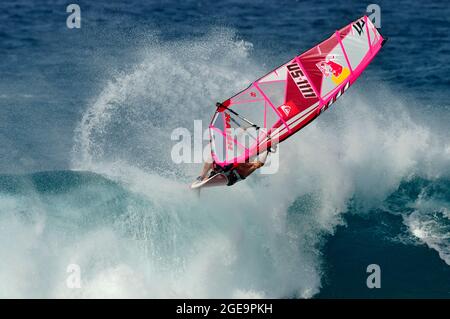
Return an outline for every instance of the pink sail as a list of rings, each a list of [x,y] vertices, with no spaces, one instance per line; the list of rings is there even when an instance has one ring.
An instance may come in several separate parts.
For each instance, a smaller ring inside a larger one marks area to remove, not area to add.
[[[213,116],[210,127],[212,157],[217,164],[222,166],[244,162],[267,149],[271,144],[281,142],[297,132],[308,124],[329,107],[349,88],[380,50],[385,41],[369,19],[365,16],[337,31],[324,41],[253,82],[250,86],[222,103]]]

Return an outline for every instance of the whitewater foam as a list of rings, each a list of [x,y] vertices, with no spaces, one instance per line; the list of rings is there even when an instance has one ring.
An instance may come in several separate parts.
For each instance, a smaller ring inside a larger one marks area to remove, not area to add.
[[[450,265],[450,209],[449,202],[445,200],[440,200],[434,196],[430,196],[427,192],[428,188],[425,188],[419,196],[412,206],[414,207],[414,211],[412,213],[403,215],[403,223],[407,226],[410,233],[421,242],[427,245],[428,247],[437,251],[441,259]]]

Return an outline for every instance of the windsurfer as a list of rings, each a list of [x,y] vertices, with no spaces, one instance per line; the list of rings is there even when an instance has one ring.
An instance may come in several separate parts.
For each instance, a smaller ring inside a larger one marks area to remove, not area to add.
[[[254,161],[235,164],[230,164],[224,167],[217,165],[211,158],[205,161],[202,171],[200,176],[196,177],[198,181],[202,181],[208,177],[211,177],[217,174],[223,174],[227,177],[228,181],[227,187],[233,185],[237,182],[245,179],[254,172],[258,169],[264,166],[266,160],[269,152],[277,150],[273,148],[268,148],[268,150],[262,154],[256,157]]]

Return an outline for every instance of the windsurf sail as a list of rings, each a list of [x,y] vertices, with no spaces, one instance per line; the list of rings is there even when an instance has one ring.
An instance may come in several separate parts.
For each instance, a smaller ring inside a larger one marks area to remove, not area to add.
[[[244,162],[265,150],[273,143],[281,142],[297,132],[308,124],[329,107],[349,88],[380,50],[385,41],[367,16],[363,17],[336,31],[329,38],[307,51],[295,57],[252,83],[247,88],[218,105],[209,127],[212,158],[220,166]]]

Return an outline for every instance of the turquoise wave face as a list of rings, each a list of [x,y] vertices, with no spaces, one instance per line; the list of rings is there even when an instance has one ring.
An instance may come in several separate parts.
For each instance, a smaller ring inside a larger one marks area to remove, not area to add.
[[[11,262],[1,264],[0,273],[3,284],[0,293],[3,297],[187,297],[199,296],[210,297],[312,296],[310,289],[317,289],[318,275],[315,270],[294,267],[302,260],[314,264],[316,257],[312,252],[300,248],[297,243],[283,244],[288,238],[279,230],[273,228],[273,222],[262,218],[266,214],[252,203],[254,213],[244,214],[236,209],[242,202],[230,203],[217,193],[211,194],[206,202],[202,202],[189,192],[185,184],[165,182],[158,184],[160,177],[147,175],[151,181],[136,188],[126,183],[120,183],[93,173],[85,172],[60,171],[18,176],[0,176],[0,187],[0,258]],[[82,289],[70,289],[66,286],[67,266],[78,264],[82,273]],[[270,273],[273,279],[263,281]],[[281,258],[285,266],[279,267]]]
[[[0,259],[10,261],[0,266],[0,276],[4,283],[0,292],[1,297],[184,297],[193,296],[216,297],[344,297],[448,297],[448,282],[441,280],[450,274],[448,255],[450,228],[448,212],[450,180],[443,178],[432,180],[417,177],[406,180],[377,207],[367,211],[359,205],[357,196],[350,201],[347,213],[335,233],[320,227],[317,214],[323,204],[320,194],[314,192],[298,197],[287,208],[286,220],[282,224],[261,218],[262,211],[249,215],[226,207],[222,210],[204,206],[221,203],[219,197],[212,192],[210,200],[184,202],[173,205],[171,197],[178,194],[183,201],[183,188],[179,191],[159,189],[136,188],[91,172],[55,171],[18,176],[0,175]],[[369,290],[365,285],[365,266],[378,263],[383,271],[383,290]],[[72,264],[79,265],[82,271],[82,289],[70,289],[66,287],[67,267]]]
[[[354,209],[346,218],[347,222],[346,226],[338,229],[336,235],[325,244],[324,249],[326,274],[324,280],[324,287],[316,297],[323,298],[449,298],[450,284],[447,280],[441,280],[450,276],[450,220],[449,216],[450,200],[449,194],[450,180],[445,178],[431,180],[415,177],[402,182],[397,190],[390,194],[380,207],[365,213]],[[366,267],[375,263],[381,266],[381,289],[368,289],[366,285],[367,276]]]

